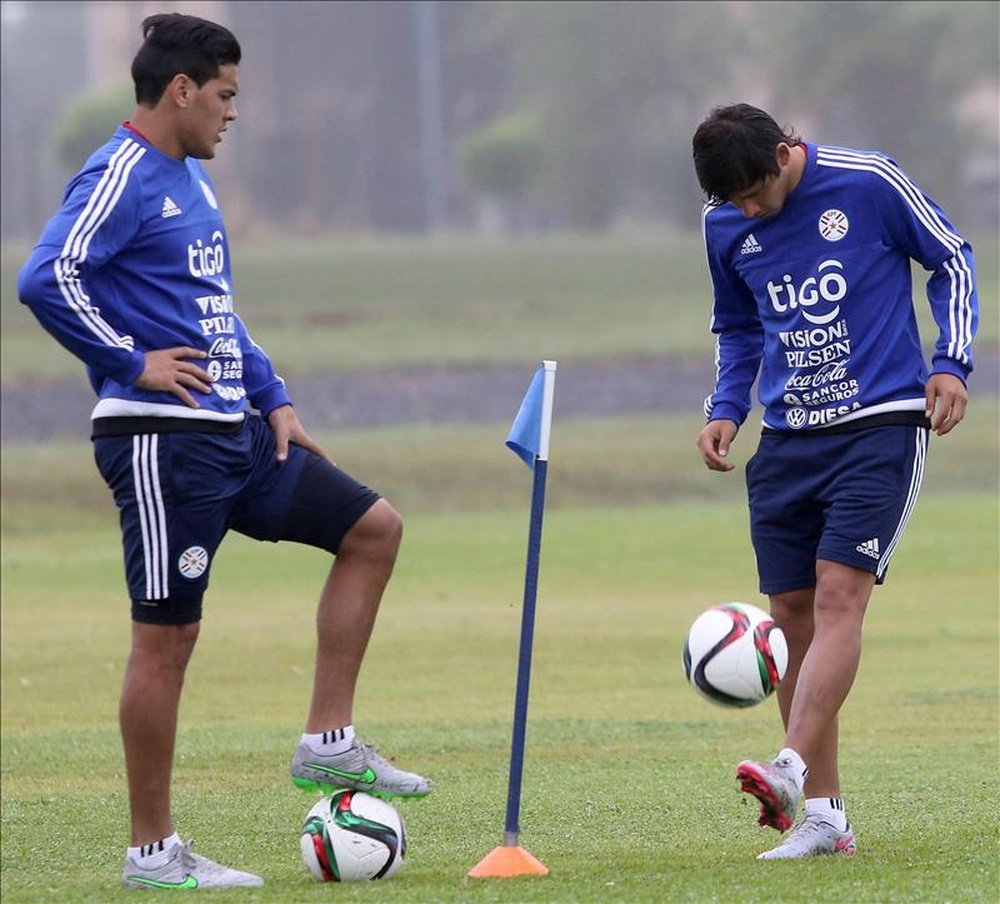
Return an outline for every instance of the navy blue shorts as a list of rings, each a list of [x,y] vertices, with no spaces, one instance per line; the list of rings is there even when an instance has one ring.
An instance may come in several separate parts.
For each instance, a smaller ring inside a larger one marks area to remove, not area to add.
[[[300,542],[336,553],[345,534],[380,496],[325,460],[292,443],[285,463],[278,463],[272,429],[257,416],[248,416],[237,433],[165,432],[93,437],[96,465],[112,491],[120,513],[127,581],[135,620],[160,624],[182,624],[200,620],[202,597],[208,585],[212,558],[229,528],[258,540]]]
[[[848,432],[827,434],[822,431],[792,434],[764,433],[755,454],[746,465],[752,539],[762,593],[773,594],[816,586],[816,559],[826,559],[871,572],[880,584],[914,507],[921,485],[930,431],[921,426],[879,426]]]

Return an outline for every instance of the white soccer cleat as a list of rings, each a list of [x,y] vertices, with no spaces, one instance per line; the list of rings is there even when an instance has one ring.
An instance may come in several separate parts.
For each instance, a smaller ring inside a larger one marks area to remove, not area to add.
[[[432,783],[424,777],[398,769],[380,755],[374,746],[361,743],[356,739],[346,752],[330,756],[323,756],[310,749],[304,742],[300,742],[293,756],[290,770],[293,783],[304,790],[329,792],[346,788],[367,792],[373,796],[390,799],[396,797],[423,797],[433,789]]]
[[[229,868],[191,851],[193,841],[179,843],[174,846],[166,863],[154,869],[141,868],[131,857],[126,856],[121,885],[128,889],[162,889],[169,890],[192,889],[212,889],[236,887],[261,887],[265,884],[261,877]]]
[[[853,856],[857,851],[855,835],[848,822],[846,831],[842,832],[818,816],[807,816],[783,842],[773,849],[759,854],[756,859],[761,860],[795,859],[831,855]]]
[[[743,792],[751,794],[758,799],[761,805],[759,825],[773,827],[782,833],[794,825],[799,801],[802,795],[801,787],[796,780],[795,769],[790,759],[777,759],[769,762],[743,761],[738,765],[736,776]]]

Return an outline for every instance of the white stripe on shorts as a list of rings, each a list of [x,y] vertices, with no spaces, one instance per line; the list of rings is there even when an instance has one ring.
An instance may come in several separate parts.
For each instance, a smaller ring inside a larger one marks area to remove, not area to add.
[[[893,536],[879,562],[876,574],[878,578],[882,578],[887,570],[890,559],[903,533],[909,518],[915,506],[922,483],[928,443],[928,429],[921,427],[914,427],[915,439],[914,458],[909,489],[901,517]]]
[[[146,600],[166,599],[169,594],[168,571],[168,549],[166,519],[158,472],[158,434],[144,434],[133,436],[133,478],[142,535],[144,568],[146,581]]]

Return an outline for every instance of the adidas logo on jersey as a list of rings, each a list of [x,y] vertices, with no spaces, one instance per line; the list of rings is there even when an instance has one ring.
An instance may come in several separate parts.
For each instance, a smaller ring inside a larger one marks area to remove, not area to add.
[[[757,241],[752,233],[750,233],[742,244],[740,253],[743,255],[758,253],[763,251],[762,246]]]
[[[182,214],[182,210],[169,196],[165,196],[163,202],[162,210],[161,214],[162,218],[168,218],[180,215]]]
[[[878,538],[873,538],[862,543],[855,547],[857,551],[876,560],[880,559],[880,550]]]

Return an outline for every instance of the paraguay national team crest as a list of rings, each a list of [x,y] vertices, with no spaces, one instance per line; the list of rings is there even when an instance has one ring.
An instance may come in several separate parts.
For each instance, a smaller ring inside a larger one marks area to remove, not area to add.
[[[192,546],[183,551],[178,560],[178,569],[185,578],[194,579],[202,575],[208,566],[208,554],[204,547],[198,546]]]
[[[848,218],[843,212],[837,209],[829,209],[823,213],[819,219],[818,226],[820,235],[825,239],[831,242],[840,240],[847,234],[849,226]]]

